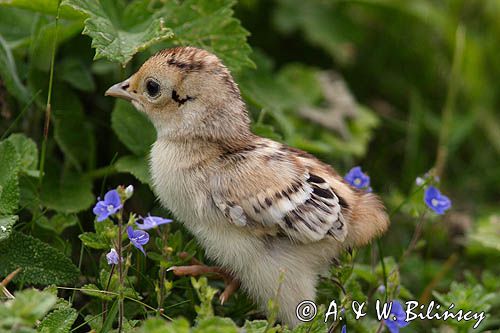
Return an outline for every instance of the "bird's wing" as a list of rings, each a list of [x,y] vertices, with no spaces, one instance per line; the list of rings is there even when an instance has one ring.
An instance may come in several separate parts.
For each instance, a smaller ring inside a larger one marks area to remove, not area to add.
[[[248,158],[238,158],[234,159],[236,166],[232,166],[212,177],[211,181],[212,197],[214,203],[232,223],[243,228],[262,233],[284,235],[297,242],[306,243],[317,241],[330,236],[342,243],[347,236],[347,225],[343,215],[341,201],[330,183],[321,176],[321,172],[316,172],[303,163],[300,158],[291,153],[276,152],[276,149],[267,149],[267,151],[254,151]]]

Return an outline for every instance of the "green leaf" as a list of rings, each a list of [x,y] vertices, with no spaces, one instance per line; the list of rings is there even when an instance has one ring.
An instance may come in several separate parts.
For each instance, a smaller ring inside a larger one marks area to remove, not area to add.
[[[14,281],[22,281],[28,284],[47,285],[51,284],[64,285],[70,284],[75,282],[79,275],[79,269],[72,263],[70,259],[60,252],[47,244],[37,239],[19,232],[13,231],[10,237],[0,243],[0,276],[5,276],[18,268],[22,268],[22,270],[14,279]]]
[[[244,326],[245,332],[250,333],[266,333],[266,329],[268,325],[268,322],[264,320],[258,320],[250,321],[246,320]]]
[[[251,67],[255,67],[254,63],[250,60],[249,56],[251,49],[247,42],[247,37],[249,34],[241,25],[240,21],[234,18],[232,8],[237,1],[231,0],[214,0],[210,1],[198,0],[189,0],[181,2],[171,1],[166,1],[162,10],[164,14],[166,24],[172,28],[175,34],[174,39],[170,44],[179,45],[187,45],[196,46],[210,51],[220,57],[227,67],[236,71],[245,66]]]
[[[80,212],[90,207],[95,200],[92,191],[92,183],[90,179],[80,174],[69,172],[62,175],[59,167],[53,163],[47,163],[46,171],[47,173],[43,180],[41,194],[41,202],[46,207],[67,214]]]
[[[313,45],[321,47],[331,54],[339,63],[344,64],[352,61],[353,54],[351,46],[353,42],[358,42],[360,33],[360,27],[352,22],[345,19],[344,10],[333,1],[317,1],[312,3],[298,0],[279,0],[277,6],[279,9],[274,11],[274,21],[278,29],[289,34],[296,34],[296,30],[302,30],[305,36]]]
[[[78,217],[73,214],[62,214],[58,213],[49,219],[43,216],[43,217],[37,220],[37,224],[41,227],[45,229],[54,231],[55,233],[60,234],[67,228],[78,224]]]
[[[15,300],[9,301],[11,303],[8,307],[12,314],[22,318],[25,322],[31,326],[35,324],[37,320],[41,319],[56,303],[57,297],[48,292],[36,290],[37,289],[27,289],[16,293],[15,294]]]
[[[36,143],[34,141],[23,134],[19,133],[16,133],[9,136],[6,140],[13,144],[19,157],[20,161],[20,170],[23,172],[28,173],[32,171],[36,171],[38,168],[38,151]]]
[[[34,29],[34,33],[30,45],[30,52],[31,56],[30,61],[31,66],[45,72],[49,72],[52,55],[52,46],[57,34],[56,47],[57,48],[66,41],[79,33],[82,29],[83,25],[81,21],[68,21],[60,20],[56,28],[55,20],[49,20],[43,19],[38,21]],[[62,70],[57,66],[56,74]]]
[[[56,141],[63,152],[68,159],[78,170],[82,169],[84,164],[88,165],[93,158],[95,142],[91,126],[85,117],[82,105],[77,95],[71,90],[61,85],[57,85],[54,90],[54,103],[53,107],[54,123],[55,130],[54,135]]]
[[[47,14],[54,16],[57,14],[57,9],[59,0],[37,0],[35,1],[31,0],[0,0],[0,7],[5,5],[15,7],[32,11],[40,13]],[[75,19],[76,18],[82,18],[81,13],[69,7],[62,6],[60,12],[61,18]]]
[[[197,280],[193,277],[191,277],[191,283],[196,291],[197,295],[200,300],[200,305],[195,305],[195,309],[198,315],[198,320],[204,320],[202,319],[213,318],[214,314],[212,303],[213,298],[217,292],[217,290],[209,285],[206,277],[202,277]]]
[[[198,324],[192,329],[192,333],[237,333],[238,331],[237,327],[233,321],[229,318],[213,317],[212,318],[208,318],[200,320]]]
[[[88,284],[81,287],[81,291],[85,294],[102,300],[108,301],[112,300],[115,296],[110,294],[106,292],[101,291],[95,284]]]
[[[16,65],[10,49],[3,37],[0,34],[0,77],[4,83],[7,90],[19,100],[22,101],[28,101],[28,92],[23,84],[22,84],[17,72]]]
[[[164,20],[160,18],[158,12],[153,13],[148,9],[149,1],[135,1],[125,6],[125,2],[108,0],[64,0],[63,5],[72,7],[88,16],[85,22],[85,27],[83,33],[89,35],[92,39],[92,47],[96,48],[95,60],[104,57],[110,60],[120,62],[124,67],[135,53],[145,49],[151,45],[160,41],[173,37],[172,30],[164,26]]]
[[[70,332],[72,326],[78,315],[77,311],[75,309],[68,307],[64,308],[55,310],[47,315],[42,321],[38,328],[38,332],[43,333],[66,333]]]
[[[31,28],[36,14],[34,13],[29,13],[24,10],[12,7],[9,8],[4,6],[0,11],[0,35],[4,38],[11,49],[12,50],[21,45],[25,45],[30,39],[32,32]],[[12,29],[15,25],[16,29]]]
[[[86,232],[84,233],[83,233],[78,236],[85,246],[95,249],[109,249],[110,245],[108,241],[103,237],[98,234],[90,232]]]
[[[12,228],[15,223],[18,219],[18,216],[14,215],[9,215],[11,216],[0,216],[0,242],[8,238],[12,232]]]
[[[16,151],[14,144],[9,141],[0,142],[0,215],[12,215],[17,209],[19,201],[19,196],[18,175],[20,162],[19,161],[19,156]]]
[[[134,176],[140,181],[145,184],[151,184],[151,177],[149,171],[148,158],[145,156],[136,156],[131,155],[125,156],[120,158],[115,164],[116,169],[120,172],[126,172],[130,173]]]
[[[61,62],[58,66],[56,74],[58,78],[62,80],[67,82],[77,89],[88,92],[91,92],[95,90],[95,84],[89,68],[85,67],[85,66],[79,59],[68,57]]]
[[[138,111],[129,103],[118,99],[112,112],[111,125],[114,131],[119,138],[135,155],[144,156],[149,152],[151,146],[156,139],[156,132],[152,124],[146,116]]]
[[[467,249],[469,253],[479,256],[483,256],[488,254],[499,255],[500,253],[500,214],[491,214],[479,218],[475,224],[475,230],[473,230],[467,238]]]
[[[190,327],[189,323],[186,319],[182,318],[175,319],[171,321],[166,321],[162,319],[158,318],[150,318],[145,320],[139,332],[146,333],[190,333]]]

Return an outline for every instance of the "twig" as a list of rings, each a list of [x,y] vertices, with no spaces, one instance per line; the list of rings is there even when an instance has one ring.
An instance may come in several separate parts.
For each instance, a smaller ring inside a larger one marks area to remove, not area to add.
[[[17,269],[9,274],[0,284],[0,289],[4,294],[7,298],[12,299],[16,298],[9,292],[9,291],[6,287],[12,280],[22,269],[23,268],[17,268]]]

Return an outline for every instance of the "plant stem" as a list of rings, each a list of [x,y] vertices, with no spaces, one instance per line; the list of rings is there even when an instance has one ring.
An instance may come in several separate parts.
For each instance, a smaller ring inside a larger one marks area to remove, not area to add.
[[[158,310],[159,312],[163,311],[162,306],[164,301],[165,295],[165,288],[164,283],[166,272],[166,270],[164,266],[160,263],[160,270],[159,274],[160,278],[159,284],[160,290],[160,294],[158,300]],[[166,228],[164,228],[162,234],[161,232],[162,246],[162,250],[165,260],[169,258],[165,258],[168,254],[165,249],[166,245]]]
[[[112,266],[105,289],[105,291],[108,291],[109,287],[116,265],[112,265]],[[103,317],[102,322],[104,323],[106,319],[107,309],[107,301],[104,300],[102,306],[103,311],[102,314]],[[120,262],[120,259],[119,260]]]
[[[388,284],[387,273],[383,255],[381,242],[379,237],[378,239],[377,237],[377,246],[379,254],[380,261],[381,263],[383,276],[385,291],[385,302],[387,302],[388,296]]]
[[[448,143],[451,124],[458,90],[459,76],[462,65],[465,43],[465,29],[461,24],[457,28],[455,38],[455,46],[452,63],[451,73],[450,73],[448,89],[445,104],[442,113],[442,123],[439,135],[439,141],[435,165],[434,171],[436,177],[441,177],[444,171],[449,150]]]
[[[414,249],[422,232],[425,221],[426,211],[424,211],[421,215],[418,223],[413,234],[412,238],[408,247],[402,255],[399,261],[399,265],[400,267],[406,258]]]
[[[119,306],[118,329],[118,333],[122,332],[124,312],[124,299],[123,295],[124,281],[123,271],[122,258],[122,231],[123,219],[121,211],[118,215],[118,244],[117,249],[119,261],[118,259],[119,282]]]
[[[60,8],[61,0],[58,0],[57,13],[55,20],[55,31],[52,49],[51,61],[49,77],[49,83],[47,99],[44,124],[43,139],[41,151],[39,171],[40,172],[39,181],[39,186],[41,186],[43,180],[44,174],[45,161],[50,122],[52,108],[51,105],[51,101],[53,85],[54,70],[55,60],[55,55],[57,46],[58,32],[58,28],[60,12]]]

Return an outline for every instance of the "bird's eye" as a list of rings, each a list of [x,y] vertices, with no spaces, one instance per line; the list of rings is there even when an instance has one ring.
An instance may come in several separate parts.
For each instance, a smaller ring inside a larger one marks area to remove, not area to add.
[[[159,83],[156,80],[152,79],[148,79],[146,82],[146,90],[147,94],[151,97],[158,97],[160,93],[160,87]]]

